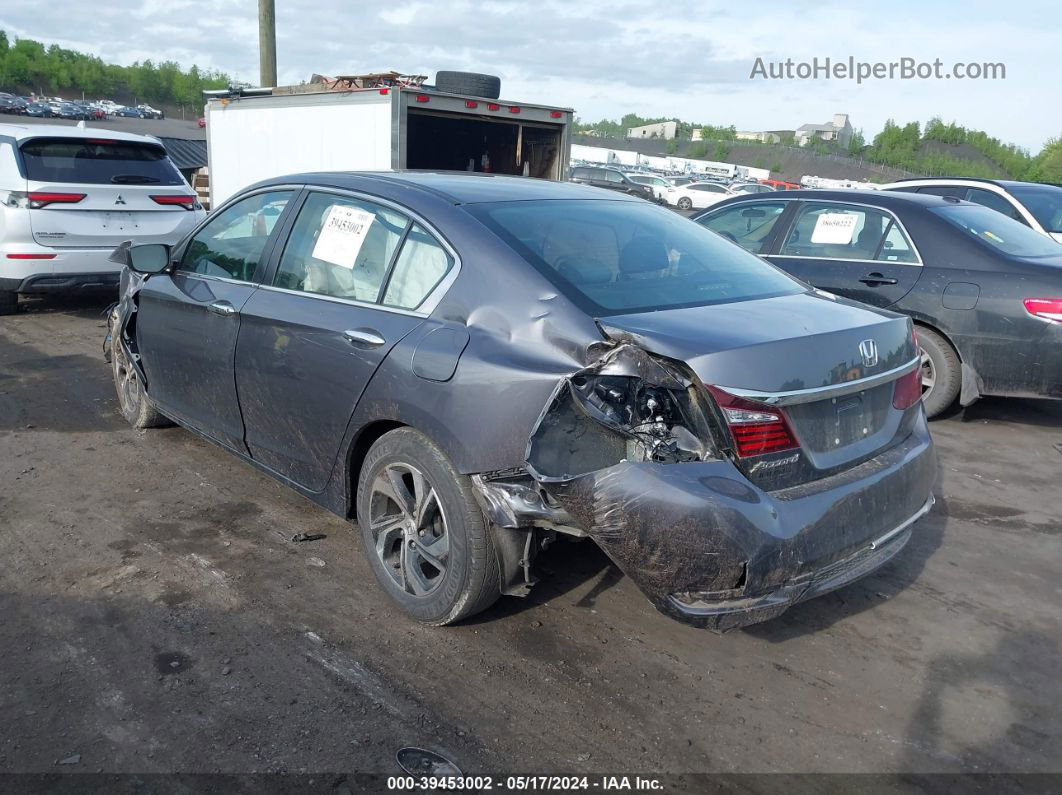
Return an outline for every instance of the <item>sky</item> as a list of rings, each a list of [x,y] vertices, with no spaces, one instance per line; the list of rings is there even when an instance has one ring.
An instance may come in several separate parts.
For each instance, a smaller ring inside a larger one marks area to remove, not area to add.
[[[1004,4],[979,0],[891,0],[887,3],[761,0],[743,5],[709,0],[659,2],[620,0],[511,0],[429,2],[397,0],[384,4],[276,0],[279,83],[299,83],[315,72],[328,75],[390,70],[431,76],[441,68],[485,72],[502,77],[502,99],[571,107],[582,120],[617,119],[627,112],[751,130],[792,129],[804,123],[823,123],[842,112],[870,139],[890,117],[901,123],[939,116],[1038,152],[1047,138],[1062,137],[1062,92],[1058,85],[1058,46],[1062,41],[1062,16],[1055,1],[1017,0]],[[218,69],[258,85],[257,0],[5,0],[0,6],[0,27],[10,36],[30,38],[95,54],[106,61],[125,64],[149,58]],[[889,79],[750,79],[759,57],[765,66],[790,59],[795,63],[826,60],[941,62],[945,73],[956,63],[1002,63],[1006,79]]]

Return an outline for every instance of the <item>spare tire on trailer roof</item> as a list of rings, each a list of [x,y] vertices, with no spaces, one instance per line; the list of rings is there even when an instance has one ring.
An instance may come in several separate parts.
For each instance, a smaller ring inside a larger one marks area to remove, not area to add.
[[[478,73],[454,71],[438,71],[436,75],[435,86],[439,92],[460,94],[492,99],[497,99],[500,95],[500,78],[496,76]]]

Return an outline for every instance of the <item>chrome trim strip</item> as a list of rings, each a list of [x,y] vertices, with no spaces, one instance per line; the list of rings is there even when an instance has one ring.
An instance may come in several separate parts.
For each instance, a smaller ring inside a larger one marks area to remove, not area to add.
[[[926,502],[916,513],[892,530],[871,542],[869,546],[869,550],[877,550],[920,518],[929,512],[935,503],[935,497],[931,493]]]
[[[810,402],[829,397],[837,397],[872,388],[902,376],[920,366],[920,357],[917,356],[908,362],[885,372],[852,381],[827,386],[781,392],[766,392],[719,385],[718,388],[738,397],[771,405],[783,406]]]
[[[353,299],[290,289],[261,284],[256,286],[261,290],[321,300],[358,307],[374,309],[404,315],[416,317],[427,317],[427,313],[388,306],[381,304]]]

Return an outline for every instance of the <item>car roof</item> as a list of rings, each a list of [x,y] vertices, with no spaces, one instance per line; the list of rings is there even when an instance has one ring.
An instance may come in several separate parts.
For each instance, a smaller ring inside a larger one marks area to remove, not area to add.
[[[429,171],[389,171],[385,172],[315,172],[289,175],[268,180],[258,184],[262,186],[277,184],[308,184],[369,191],[391,196],[411,190],[426,195],[432,195],[455,204],[556,199],[589,199],[631,201],[638,202],[644,200],[572,182],[561,182],[535,178],[477,173]]]
[[[1062,187],[1051,183],[1047,183],[1013,180],[970,177],[911,177],[898,180],[891,184],[905,184],[929,186],[961,183],[990,184],[1007,190],[1018,187],[1026,186],[1049,187],[1057,188]]]
[[[93,127],[41,124],[23,125],[7,123],[0,123],[0,137],[9,137],[19,141],[35,138],[94,138],[110,140],[149,143],[160,145],[159,139],[154,136]]]
[[[736,196],[726,203],[737,203],[751,200],[758,201],[775,200],[800,201],[813,200],[868,204],[887,207],[921,206],[930,208],[948,205],[971,203],[950,197],[894,191],[854,189],[802,189],[798,191],[773,191],[769,196],[765,194],[751,194],[747,196]],[[722,206],[721,202],[710,210]]]

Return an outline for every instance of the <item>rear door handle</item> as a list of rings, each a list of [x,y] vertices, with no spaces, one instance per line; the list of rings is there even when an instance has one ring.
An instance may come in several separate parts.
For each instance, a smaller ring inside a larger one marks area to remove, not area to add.
[[[208,306],[209,311],[222,316],[233,316],[236,312],[235,307],[229,302],[225,300],[221,300],[210,304]]]
[[[357,347],[368,348],[376,348],[385,344],[386,340],[374,330],[362,328],[363,329],[353,329],[344,331],[343,334],[346,340]]]
[[[858,281],[871,286],[876,285],[895,285],[899,282],[897,279],[886,277],[882,274],[878,272],[872,272],[861,278]]]

